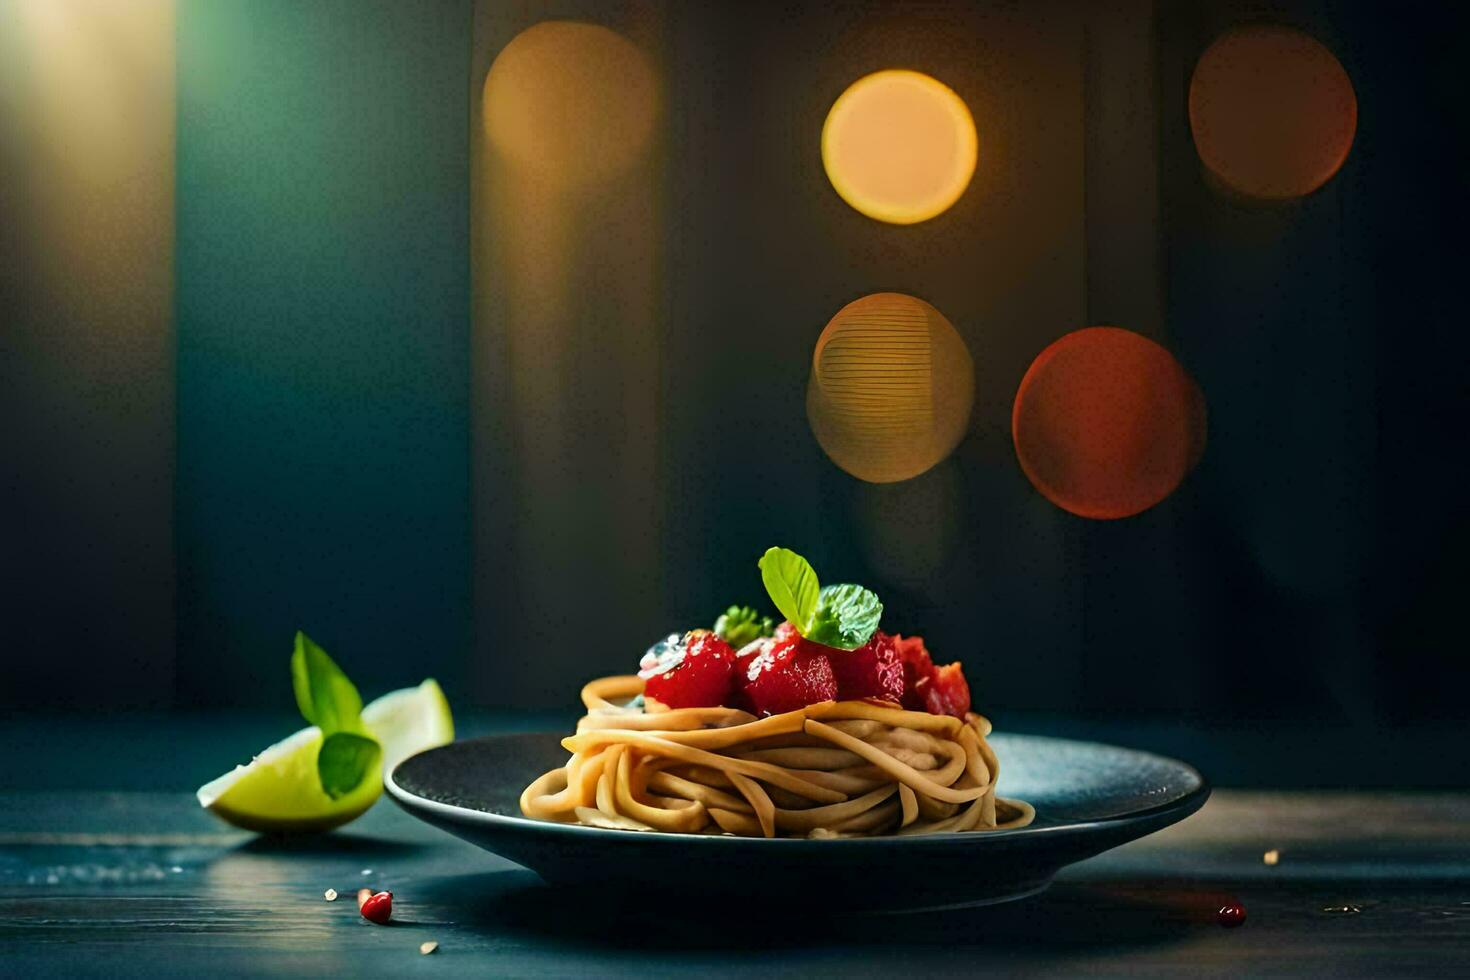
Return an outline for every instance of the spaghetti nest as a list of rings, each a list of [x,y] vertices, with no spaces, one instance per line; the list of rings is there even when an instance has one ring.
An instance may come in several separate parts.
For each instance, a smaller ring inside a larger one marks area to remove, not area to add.
[[[638,676],[615,676],[592,681],[581,691],[587,713],[562,745],[573,754],[565,766],[545,773],[524,790],[519,805],[527,817],[617,829],[654,830],[678,833],[725,832],[742,836],[836,837],[1010,829],[1030,824],[1035,810],[1027,803],[997,797],[995,789],[1000,764],[985,738],[992,729],[987,719],[972,713],[964,720],[864,701],[825,702],[762,719],[732,708],[691,708],[646,712],[623,704],[643,691]]]

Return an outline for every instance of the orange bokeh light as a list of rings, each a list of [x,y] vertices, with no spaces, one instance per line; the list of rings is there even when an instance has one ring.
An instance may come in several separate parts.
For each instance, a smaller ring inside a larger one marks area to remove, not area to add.
[[[869,74],[850,85],[832,105],[822,131],[821,144],[824,167],[834,188],[851,207],[872,218],[895,224],[914,224],[944,212],[962,195],[974,174],[977,158],[977,136],[974,121],[964,101],[950,88],[929,75],[910,70],[890,69]]]
[[[1012,432],[1019,463],[1034,486],[1052,503],[1083,518],[1110,519],[1128,517],[1154,506],[1173,492],[1203,452],[1207,417],[1202,392],[1170,353],[1152,340],[1122,328],[1099,326],[1075,331],[1050,344],[1033,362],[1019,386],[1013,409]]]
[[[968,428],[974,389],[973,363],[967,347],[951,323],[933,306],[915,297],[897,293],[877,293],[860,298],[841,309],[822,331],[815,346],[807,398],[808,419],[819,443],[834,463],[854,476],[875,484],[912,479],[948,457]]]
[[[1199,60],[1190,83],[1188,105],[1190,123],[1197,151],[1206,168],[1230,189],[1252,198],[1281,200],[1303,196],[1319,188],[1336,174],[1348,155],[1356,132],[1357,102],[1351,81],[1337,58],[1321,43],[1303,32],[1287,27],[1259,25],[1231,30],[1212,43]]]

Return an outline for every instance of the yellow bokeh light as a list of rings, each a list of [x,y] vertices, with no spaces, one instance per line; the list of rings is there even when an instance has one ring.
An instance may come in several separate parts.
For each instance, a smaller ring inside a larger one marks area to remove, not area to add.
[[[969,184],[976,168],[978,142],[974,122],[966,104],[954,91],[936,79],[916,71],[891,69],[870,74],[851,84],[833,104],[823,128],[821,142],[824,167],[833,187],[850,206],[871,218],[895,224],[911,224],[930,219],[952,206]]]
[[[964,342],[950,322],[933,306],[910,295],[880,292],[862,298],[842,308],[823,330],[815,347],[807,395],[808,418],[816,439],[833,462],[849,473],[868,482],[887,483],[910,479],[928,470],[948,456],[967,431],[974,393],[973,362]]]
[[[555,185],[575,185],[605,180],[628,170],[649,143],[658,110],[659,95],[656,75],[645,54],[625,37],[601,25],[572,21],[545,21],[522,31],[499,53],[485,79],[483,95],[483,120],[489,144],[506,160],[525,173],[542,178]]]

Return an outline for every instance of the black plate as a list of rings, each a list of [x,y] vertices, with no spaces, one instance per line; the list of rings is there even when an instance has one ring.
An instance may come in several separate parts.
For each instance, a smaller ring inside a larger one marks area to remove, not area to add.
[[[1208,784],[1192,766],[1156,755],[1100,744],[1034,736],[994,735],[989,739],[1001,762],[1000,794],[1030,801],[1038,812],[1034,824],[1018,830],[829,840],[773,839],[619,831],[536,821],[519,816],[518,798],[523,788],[544,771],[564,764],[567,757],[557,734],[495,736],[464,741],[424,752],[399,764],[386,781],[388,792],[408,812],[455,835],[531,869],[552,885],[615,885],[607,894],[632,898],[644,886],[664,897],[682,891],[708,901],[810,902],[816,888],[824,905],[872,911],[910,911],[997,902],[1024,897],[1044,889],[1060,868],[1175,823],[1197,810],[1210,794]]]

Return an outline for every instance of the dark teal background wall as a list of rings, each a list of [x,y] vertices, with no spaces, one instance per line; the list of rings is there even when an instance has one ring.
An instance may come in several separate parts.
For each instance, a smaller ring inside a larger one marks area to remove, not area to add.
[[[258,3],[183,3],[178,14],[177,218],[179,702],[289,703],[287,664],[293,629],[304,628],[336,656],[368,697],[434,673],[454,691],[470,642],[468,166],[468,4],[272,0]]]

